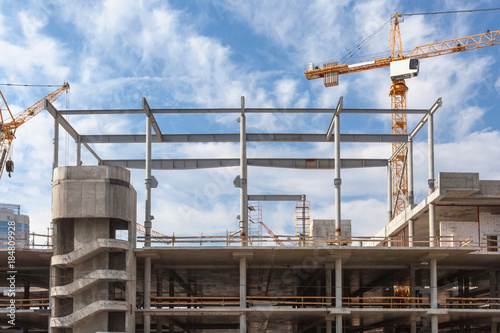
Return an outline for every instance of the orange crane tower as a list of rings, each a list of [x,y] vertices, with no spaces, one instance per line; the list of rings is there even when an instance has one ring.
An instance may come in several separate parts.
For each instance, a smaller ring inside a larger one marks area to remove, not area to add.
[[[64,91],[69,90],[69,84],[65,82],[63,86],[51,93],[50,93],[33,105],[14,117],[12,114],[4,96],[0,90],[0,94],[4,105],[5,111],[0,107],[0,134],[1,138],[0,145],[0,180],[5,168],[6,168],[10,178],[10,173],[14,171],[14,163],[8,158],[12,143],[15,137],[16,130],[26,122],[41,112],[44,108],[44,100],[45,98],[52,103],[56,101]]]
[[[399,23],[404,14],[396,13],[391,19],[391,26],[389,36],[390,56],[361,63],[353,64],[339,64],[335,62],[325,63],[321,65],[310,63],[304,73],[307,80],[323,78],[326,87],[338,85],[338,76],[340,75],[384,67],[391,67],[391,77],[392,81],[389,94],[391,98],[391,108],[396,110],[401,109],[406,109],[406,97],[408,89],[404,79],[418,75],[419,59],[432,57],[486,47],[500,44],[500,30],[443,41],[417,46],[405,54],[402,45]],[[406,162],[406,145],[399,152],[394,158],[392,162],[393,175],[392,179],[393,183],[392,203],[395,216],[404,211],[408,204],[408,188]],[[392,118],[392,134],[407,134],[407,121],[405,113],[393,113]],[[392,150],[394,154],[404,143],[393,143]]]

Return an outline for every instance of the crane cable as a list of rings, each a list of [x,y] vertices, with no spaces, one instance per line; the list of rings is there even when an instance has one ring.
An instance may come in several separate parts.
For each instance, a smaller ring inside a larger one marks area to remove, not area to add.
[[[446,11],[438,12],[418,13],[401,14],[401,15],[406,16],[426,15],[446,14],[461,13],[481,12],[486,11],[491,11],[500,10],[500,8],[490,8],[488,9],[480,9],[466,10]]]
[[[389,19],[370,35],[361,42],[351,49],[340,61],[340,63],[346,63],[346,61],[353,57],[355,53],[356,53],[367,43],[377,34],[392,20],[390,19]]]
[[[62,87],[65,85],[51,85],[33,84],[24,84],[6,83],[0,83],[0,86],[10,86],[27,87]]]

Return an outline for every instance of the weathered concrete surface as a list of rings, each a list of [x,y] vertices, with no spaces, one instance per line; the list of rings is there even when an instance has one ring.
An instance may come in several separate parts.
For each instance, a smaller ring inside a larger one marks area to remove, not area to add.
[[[51,295],[61,297],[72,297],[75,293],[80,293],[92,287],[97,283],[104,281],[112,282],[115,281],[126,281],[131,279],[131,275],[125,271],[119,270],[113,270],[104,269],[100,270],[97,270],[90,273],[79,279],[78,279],[67,285],[54,287],[51,290]]]
[[[54,170],[52,220],[67,218],[116,218],[131,222],[136,220],[136,192],[129,183],[131,173],[127,170],[119,167],[93,166],[82,166],[78,167],[59,167]]]
[[[82,321],[86,318],[93,316],[105,311],[126,311],[130,308],[127,303],[122,301],[118,301],[100,300],[88,305],[85,307],[69,315],[64,317],[52,318],[50,320],[50,326],[54,328],[74,327],[77,324]],[[107,322],[105,322],[105,328],[101,323],[100,330],[105,331],[107,330]],[[93,329],[99,329],[96,327],[91,329],[87,332],[97,332]]]
[[[54,256],[51,261],[54,273],[52,282],[51,295],[53,301],[51,325],[59,333],[57,328],[70,327],[74,333],[85,333],[107,331],[113,328],[119,331],[131,332],[135,331],[135,317],[131,309],[135,308],[135,282],[136,268],[133,250],[135,246],[136,192],[130,184],[130,171],[118,167],[90,166],[88,167],[64,167],[55,169],[53,187]],[[117,230],[128,230],[128,240],[116,240]]]
[[[108,251],[112,249],[119,250],[128,250],[130,245],[128,241],[123,240],[111,239],[96,239],[87,244],[83,244],[81,247],[70,253],[62,255],[56,255],[51,258],[51,265],[56,266],[67,267],[71,267],[75,265],[79,264],[96,255],[100,253]]]
[[[310,236],[312,236],[315,241],[312,242],[314,246],[327,246],[326,240],[331,240],[335,239],[335,220],[331,219],[313,219],[312,224],[311,222]],[[351,237],[351,220],[341,220],[341,227],[340,225],[341,233],[341,238],[346,239]]]

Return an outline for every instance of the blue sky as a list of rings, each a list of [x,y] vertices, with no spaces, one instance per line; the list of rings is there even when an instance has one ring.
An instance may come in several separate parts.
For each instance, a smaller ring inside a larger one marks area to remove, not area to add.
[[[379,69],[340,77],[340,86],[326,89],[320,80],[308,81],[303,77],[304,64],[338,59],[389,19],[394,12],[414,13],[498,7],[496,1],[430,1],[414,2],[378,0],[356,1],[134,1],[119,0],[71,2],[56,1],[0,1],[0,83],[57,84],[67,81],[71,84],[70,97],[62,96],[55,106],[73,109],[140,108],[143,95],[152,108],[196,108],[239,107],[240,97],[245,95],[247,107],[335,107],[340,96],[344,96],[344,107],[389,108],[389,69]],[[408,80],[408,108],[428,108],[441,96],[445,104],[436,117],[436,171],[480,172],[480,179],[499,179],[500,127],[498,112],[500,86],[499,71],[500,46],[422,60],[419,77]],[[231,184],[239,168],[209,170],[154,172],[161,184],[153,193],[154,229],[166,234],[223,234],[237,229],[236,217],[239,213],[238,190]],[[1,202],[21,204],[23,212],[30,215],[33,230],[44,234],[50,220],[52,119],[45,111],[19,129],[12,156],[17,166],[13,178],[3,177],[0,186]],[[306,171],[249,168],[249,194],[305,194],[311,199],[311,218],[333,218],[333,171]],[[343,218],[352,219],[354,235],[373,235],[386,224],[386,169],[343,171]],[[498,29],[500,11],[490,12],[406,17],[401,29],[404,49],[408,50],[419,45]],[[238,133],[237,115],[189,115],[185,116],[157,116],[163,133]],[[324,133],[330,120],[328,115],[249,115],[248,132],[289,132]],[[81,134],[120,133],[145,133],[144,116],[70,116],[69,120]],[[238,157],[239,147],[235,143],[153,145],[154,158],[181,158]],[[333,144],[253,144],[249,145],[249,157],[333,157]],[[390,116],[344,115],[341,124],[343,133],[390,133]],[[294,203],[264,204],[264,220],[276,233],[294,233]],[[0,86],[14,113],[21,112],[49,92],[52,88],[28,88]],[[425,129],[417,138],[415,149],[416,185],[417,196],[426,193],[427,161]],[[390,144],[342,144],[342,157],[390,157]],[[144,158],[144,147],[140,145],[93,145],[103,159]],[[387,52],[387,27],[358,53],[363,56]],[[144,172],[136,169],[132,174],[132,182],[138,193],[138,222],[143,222]],[[71,165],[74,160],[74,142],[62,133],[59,165]],[[84,165],[95,165],[94,158],[84,151]],[[410,129],[419,119],[418,115],[409,118]]]

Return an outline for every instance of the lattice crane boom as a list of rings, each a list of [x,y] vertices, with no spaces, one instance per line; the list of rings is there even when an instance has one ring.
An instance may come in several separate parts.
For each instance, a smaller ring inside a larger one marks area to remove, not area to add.
[[[270,228],[261,221],[258,222],[260,223],[270,236],[274,238],[277,245],[281,246],[285,246],[285,244],[279,240],[279,239]]]
[[[337,72],[338,75],[346,74],[379,68],[388,67],[392,61],[407,59],[421,59],[470,50],[487,47],[500,44],[500,30],[490,32],[437,42],[418,46],[413,49],[402,56],[386,57],[369,61],[353,64],[342,64],[326,66],[322,63],[309,65],[306,67],[313,69],[309,69],[304,72],[305,77],[309,80],[323,78],[326,73],[333,73]]]
[[[418,73],[418,60],[412,59],[421,59],[492,46],[500,44],[500,30],[453,39],[418,46],[405,54],[403,50],[399,25],[402,15],[397,13],[391,18],[391,26],[389,34],[389,46],[391,50],[390,56],[356,64],[339,64],[334,62],[319,64],[309,64],[307,69],[304,73],[308,80],[323,78],[326,87],[338,85],[338,76],[340,75],[391,66],[399,61],[408,61],[409,67]],[[392,148],[393,153],[398,152],[392,162],[392,187],[393,191],[392,195],[393,217],[403,212],[408,204],[408,190],[406,160],[406,146],[399,148],[404,143],[393,143]],[[408,90],[404,79],[415,75],[392,76],[391,72],[392,81],[389,94],[391,98],[391,108],[395,110],[406,109],[406,95]],[[406,113],[396,113],[391,116],[392,124],[391,128],[393,134],[407,134],[407,124]],[[412,68],[412,61],[416,62],[416,67]]]
[[[0,92],[6,111],[0,110],[0,133],[1,137],[0,148],[0,179],[7,164],[9,169],[13,171],[13,163],[8,158],[13,139],[14,140],[16,131],[20,126],[40,113],[44,108],[44,99],[48,100],[52,103],[56,101],[64,91],[69,90],[69,84],[64,82],[64,85],[55,91],[50,93],[30,107],[16,116],[13,116],[2,92]]]

